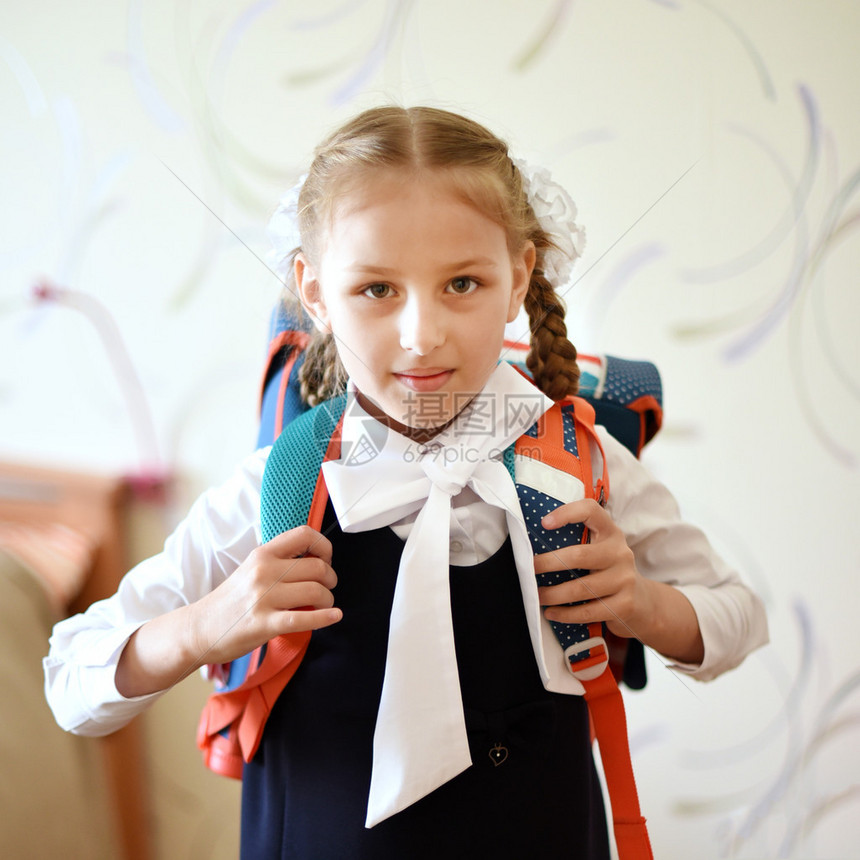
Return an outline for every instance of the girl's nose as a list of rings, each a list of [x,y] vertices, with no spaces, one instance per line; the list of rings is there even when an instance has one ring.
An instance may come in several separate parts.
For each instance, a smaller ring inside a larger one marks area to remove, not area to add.
[[[431,301],[414,298],[407,302],[400,316],[400,344],[402,348],[423,356],[428,354],[445,343],[445,333],[443,311]]]

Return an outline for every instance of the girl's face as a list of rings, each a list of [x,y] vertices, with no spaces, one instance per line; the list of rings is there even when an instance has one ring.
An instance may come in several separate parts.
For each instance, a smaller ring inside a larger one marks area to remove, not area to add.
[[[454,194],[446,177],[430,172],[416,174],[393,171],[338,201],[315,267],[301,254],[296,261],[296,279],[303,301],[321,329],[333,332],[342,362],[366,409],[400,429],[441,427],[455,416],[482,388],[497,364],[503,342],[505,323],[515,320],[527,290],[536,252],[530,242],[514,255],[509,252],[504,229]]]

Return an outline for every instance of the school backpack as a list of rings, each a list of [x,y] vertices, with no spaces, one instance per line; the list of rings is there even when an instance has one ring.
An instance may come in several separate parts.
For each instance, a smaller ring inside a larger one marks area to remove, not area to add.
[[[296,319],[280,308],[273,317],[273,330],[262,394],[260,444],[276,440],[268,461],[261,494],[261,516],[264,541],[305,522],[319,530],[328,497],[320,468],[323,460],[340,458],[339,426],[346,401],[342,395],[308,412],[298,397],[295,379],[310,335],[306,320]],[[601,500],[608,485],[604,465],[600,475],[592,475],[590,451],[599,449],[594,432],[595,416],[636,455],[659,428],[661,419],[660,377],[653,365],[608,357],[580,358],[581,386],[586,395],[559,402],[504,453],[504,461],[515,481],[515,454],[540,459],[582,479],[586,496]],[[645,684],[641,643],[613,638],[601,625],[551,624],[565,652],[571,670],[583,685],[594,732],[599,744],[612,810],[616,842],[621,860],[644,860],[651,857],[645,823],[640,813],[629,753],[623,704],[614,673],[636,688]],[[212,668],[218,688],[202,713],[197,739],[207,765],[216,772],[241,779],[243,762],[254,757],[271,707],[300,664],[311,638],[310,632],[278,637],[232,664]],[[539,521],[527,522],[535,552],[547,551]],[[582,525],[567,526],[566,543],[580,543],[584,537]],[[544,573],[541,585],[586,572]],[[525,355],[520,345],[506,345],[509,351]],[[291,492],[282,492],[287,481]]]

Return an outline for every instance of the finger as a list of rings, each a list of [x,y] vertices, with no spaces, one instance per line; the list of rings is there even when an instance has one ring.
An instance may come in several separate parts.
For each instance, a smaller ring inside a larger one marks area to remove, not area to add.
[[[567,503],[560,506],[544,516],[541,521],[542,526],[547,529],[553,529],[573,523],[581,523],[594,531],[606,526],[607,521],[611,523],[611,519],[605,510],[594,499],[583,499]]]
[[[569,624],[589,624],[599,622],[607,622],[617,620],[609,602],[601,600],[594,600],[574,605],[563,605],[547,607],[544,611],[546,618],[551,621]]]
[[[311,555],[330,563],[332,556],[332,546],[330,541],[319,532],[305,525],[289,530],[278,535],[265,544],[268,551],[281,558],[295,558],[305,555]]]
[[[324,560],[311,556],[304,556],[286,561],[278,559],[269,563],[273,566],[268,570],[274,573],[273,580],[284,583],[314,582],[322,585],[329,589],[333,589],[337,584],[337,575],[333,568]]]
[[[534,555],[534,566],[536,575],[550,572],[568,570],[589,569],[583,562],[584,555],[581,551],[587,545],[576,545],[552,550],[548,552]]]
[[[572,624],[605,623],[613,634],[626,638],[630,637],[641,638],[634,627],[626,620],[623,613],[612,598],[604,600],[596,600],[573,606],[556,606],[545,609],[545,616],[551,621]]]
[[[587,575],[557,585],[541,587],[538,591],[540,603],[544,606],[554,606],[603,599],[614,593],[611,583],[607,582],[595,575]]]
[[[564,547],[534,556],[535,573],[544,573],[563,570],[577,570],[598,571],[606,569],[615,563],[619,549],[611,540],[603,540],[592,543]]]
[[[311,581],[302,581],[293,583],[282,583],[273,590],[268,605],[277,610],[284,611],[299,609],[325,609],[334,607],[334,596],[331,590],[317,582]]]
[[[338,608],[327,608],[329,609],[308,610],[298,609],[285,611],[278,614],[276,625],[276,634],[287,634],[325,628],[339,622],[343,616],[342,610]]]

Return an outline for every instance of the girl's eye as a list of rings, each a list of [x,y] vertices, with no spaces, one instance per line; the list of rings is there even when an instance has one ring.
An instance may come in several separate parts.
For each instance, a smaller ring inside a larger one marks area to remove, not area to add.
[[[450,292],[460,295],[465,295],[470,293],[477,289],[478,284],[474,279],[467,277],[459,277],[452,280],[448,286]]]
[[[364,289],[364,294],[372,298],[385,298],[389,296],[390,292],[390,288],[387,284],[377,283],[369,286]]]

